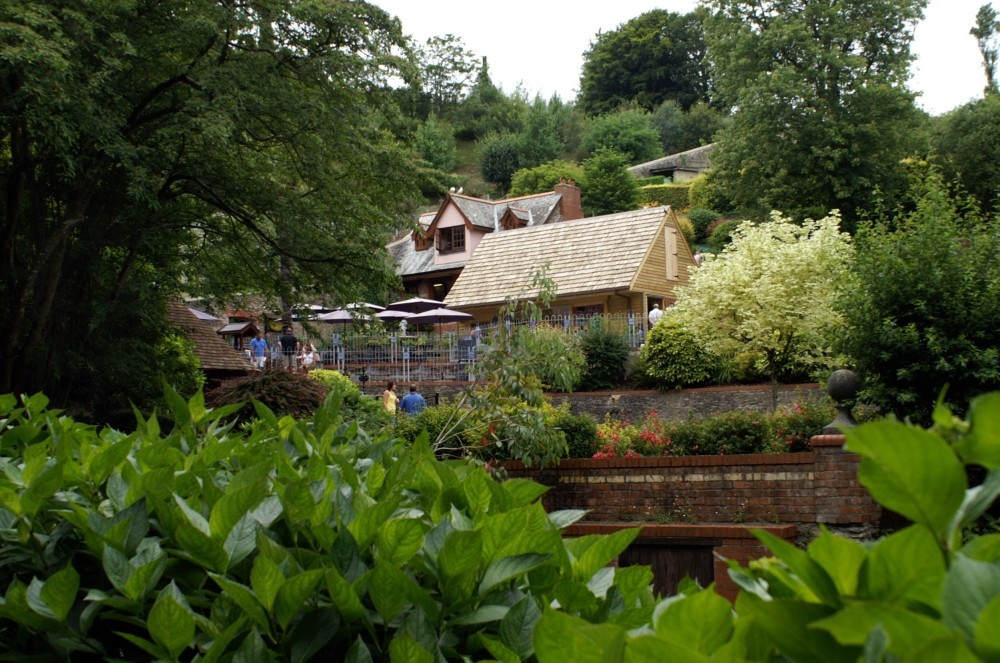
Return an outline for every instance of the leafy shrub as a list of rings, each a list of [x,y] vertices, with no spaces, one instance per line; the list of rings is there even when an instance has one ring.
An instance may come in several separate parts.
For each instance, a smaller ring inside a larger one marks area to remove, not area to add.
[[[698,455],[703,441],[704,428],[701,424],[693,422],[672,423],[669,430],[670,445],[671,455],[683,456],[684,455]]]
[[[523,659],[532,656],[532,634],[543,609],[559,601],[565,612],[597,620],[619,620],[641,606],[649,618],[654,604],[649,568],[604,569],[635,539],[638,529],[607,536],[564,539],[561,529],[582,517],[583,511],[546,513],[539,501],[545,487],[519,479],[497,484],[475,463],[436,460],[426,443],[403,445],[392,439],[371,439],[356,425],[334,427],[341,418],[329,399],[309,420],[280,419],[262,406],[256,426],[236,429],[224,420],[238,405],[212,412],[198,394],[186,403],[174,392],[167,396],[176,426],[164,435],[155,419],[139,420],[134,435],[86,426],[46,409],[45,396],[35,395],[18,407],[14,396],[1,396],[0,481],[0,649],[12,660],[226,661],[449,660]]]
[[[580,380],[580,389],[586,391],[613,389],[623,384],[629,353],[628,341],[621,333],[610,331],[600,318],[593,318],[586,331],[580,335],[580,346],[586,358],[586,367]]]
[[[568,458],[590,458],[597,450],[597,423],[589,414],[574,415],[570,411],[569,403],[565,403],[557,411],[552,423],[557,428],[563,432],[568,449]]]
[[[694,227],[695,233],[695,243],[705,243],[709,235],[709,226],[715,221],[719,219],[721,215],[713,210],[701,208],[697,208],[691,210],[687,215]]]
[[[509,193],[510,197],[516,197],[552,191],[561,179],[574,180],[578,186],[583,186],[583,167],[577,163],[558,160],[554,160],[532,168],[522,168],[516,171],[513,176]]]
[[[696,232],[694,227],[689,218],[685,216],[677,216],[677,224],[679,229],[683,235],[689,246],[689,247],[694,245],[696,238]]]
[[[307,374],[309,378],[324,385],[341,400],[341,411],[346,420],[360,419],[372,423],[375,427],[389,422],[393,419],[377,399],[368,396],[346,375],[337,370],[321,369],[314,369]]]
[[[330,388],[304,375],[279,369],[270,369],[254,373],[249,376],[228,381],[207,393],[205,397],[208,406],[215,408],[233,404],[243,404],[236,416],[245,420],[255,417],[256,413],[250,399],[258,401],[277,414],[298,417],[310,417],[325,399]]]
[[[645,345],[640,352],[646,374],[655,380],[656,386],[661,389],[677,389],[702,385],[711,382],[718,375],[721,361],[715,356],[701,348],[692,334],[666,314],[650,331]]]
[[[704,455],[718,454],[723,455],[736,454],[759,453],[768,449],[772,439],[770,421],[757,412],[742,412],[738,411],[707,419],[702,424],[701,437],[702,441],[696,453]],[[820,429],[815,429],[812,434],[818,434]]]
[[[710,248],[716,251],[720,251],[731,242],[733,233],[743,221],[732,219],[720,222],[715,222],[709,226],[709,234],[705,241]]]
[[[484,180],[494,184],[503,190],[509,189],[512,177],[518,167],[516,137],[509,133],[489,133],[481,139],[477,145],[480,172]]]

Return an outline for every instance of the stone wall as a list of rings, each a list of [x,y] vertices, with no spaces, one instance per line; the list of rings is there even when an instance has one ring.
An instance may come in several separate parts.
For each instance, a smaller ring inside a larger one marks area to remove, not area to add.
[[[805,399],[827,399],[826,395],[816,383],[779,386],[775,393],[770,385],[754,385],[698,388],[661,392],[654,390],[620,390],[605,392],[552,393],[548,395],[556,406],[568,400],[574,413],[588,413],[601,422],[608,413],[638,422],[651,410],[655,410],[659,418],[679,422],[700,419],[732,411],[751,411],[770,414],[776,399],[778,407],[790,405]],[[431,405],[444,398],[452,398],[469,384],[462,382],[430,382],[419,385]]]

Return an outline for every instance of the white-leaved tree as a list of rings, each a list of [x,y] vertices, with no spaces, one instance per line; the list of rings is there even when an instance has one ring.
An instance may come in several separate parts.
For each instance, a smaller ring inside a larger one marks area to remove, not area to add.
[[[851,261],[853,248],[850,236],[840,230],[840,217],[836,211],[822,219],[796,223],[774,211],[769,221],[761,223],[744,222],[735,231],[731,242],[720,254],[708,256],[692,275],[689,285],[679,292],[678,301],[672,312],[674,319],[691,332],[708,351],[723,357],[740,357],[753,363],[756,370],[768,376],[775,386],[785,376],[813,373],[836,364],[830,336],[844,324],[833,305],[839,287]]]

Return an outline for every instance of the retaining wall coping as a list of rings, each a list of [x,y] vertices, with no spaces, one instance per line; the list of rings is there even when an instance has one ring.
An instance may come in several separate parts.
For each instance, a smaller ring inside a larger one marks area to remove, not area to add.
[[[509,470],[524,470],[533,471],[571,469],[582,469],[595,470],[617,468],[691,467],[700,466],[810,464],[815,462],[814,454],[810,452],[798,452],[794,453],[708,455],[698,456],[667,456],[626,458],[622,457],[600,459],[588,458],[565,459],[554,465],[525,467],[521,461],[512,460],[502,462],[503,466]],[[843,436],[834,436],[817,436],[811,439],[830,437],[839,438],[843,444]],[[828,444],[820,446],[834,446]]]
[[[810,438],[809,445],[812,447],[843,447],[847,438],[842,434],[820,434]]]

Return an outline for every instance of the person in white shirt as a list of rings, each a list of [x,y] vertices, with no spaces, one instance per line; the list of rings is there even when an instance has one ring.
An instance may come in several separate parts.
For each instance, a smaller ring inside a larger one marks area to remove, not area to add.
[[[659,304],[654,304],[648,315],[649,324],[651,328],[660,320],[664,312],[660,309]]]

